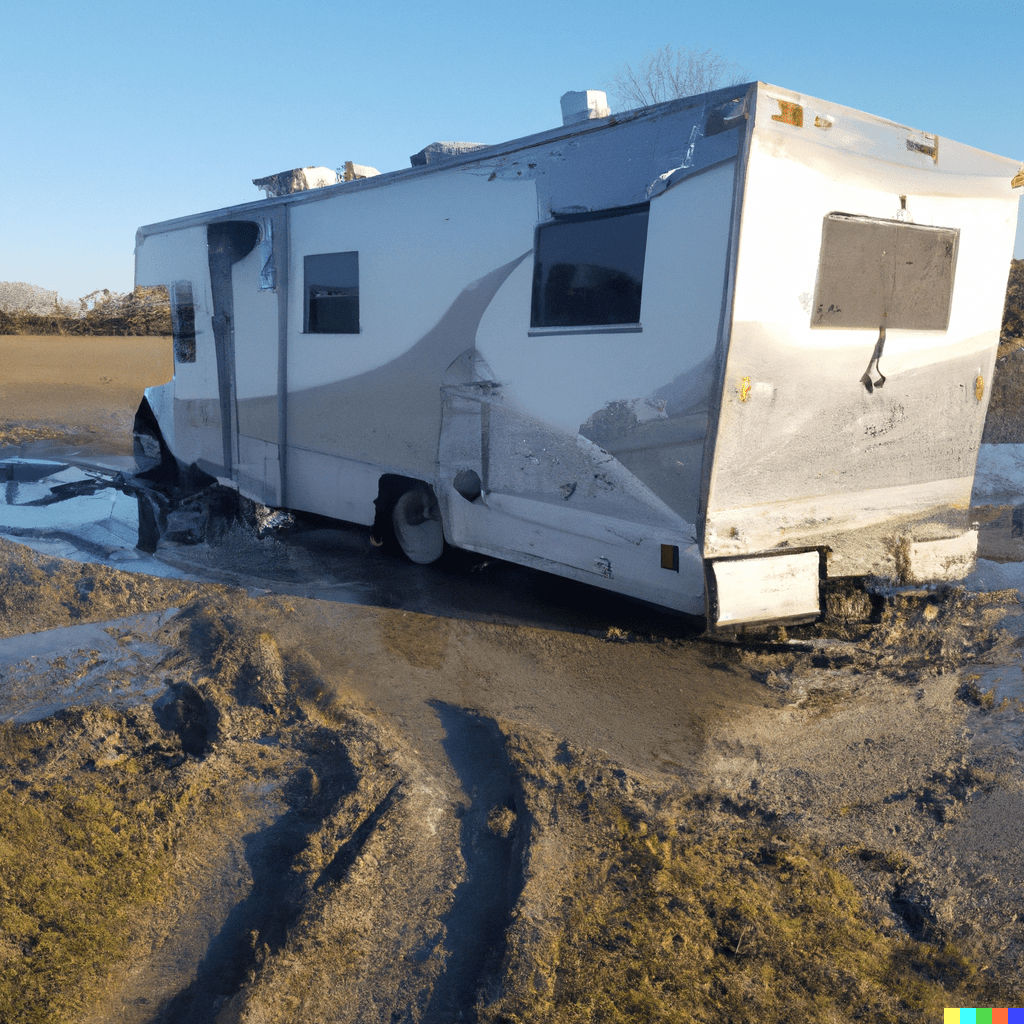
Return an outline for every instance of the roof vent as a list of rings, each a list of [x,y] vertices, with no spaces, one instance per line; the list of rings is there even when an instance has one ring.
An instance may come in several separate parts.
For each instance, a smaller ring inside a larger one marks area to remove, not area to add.
[[[261,179],[253,179],[253,184],[265,191],[267,198],[271,198],[336,184],[341,180],[337,172],[325,167],[304,167],[277,173]]]
[[[487,144],[464,142],[434,142],[409,158],[412,166],[420,166],[437,163],[480,149],[486,148]]]
[[[606,92],[587,89],[586,91],[570,91],[565,93],[560,100],[563,124],[565,126],[583,122],[590,119],[604,118],[610,116],[611,111],[607,104]]]

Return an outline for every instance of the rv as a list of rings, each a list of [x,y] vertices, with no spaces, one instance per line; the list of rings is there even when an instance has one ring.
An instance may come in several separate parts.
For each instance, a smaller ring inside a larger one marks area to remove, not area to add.
[[[907,581],[959,579],[974,565],[977,537],[968,518],[972,482],[991,384],[1023,175],[1019,163],[852,109],[755,82],[611,116],[596,93],[566,93],[561,127],[499,145],[434,144],[403,170],[332,175],[291,172],[260,180],[268,199],[143,227],[136,239],[136,285],[168,287],[174,327],[174,380],[146,392],[135,425],[139,467],[192,466],[257,503],[372,525],[385,515],[402,550],[415,562],[432,563],[448,545],[515,562],[706,619],[712,629],[817,617],[823,578],[878,576]]]

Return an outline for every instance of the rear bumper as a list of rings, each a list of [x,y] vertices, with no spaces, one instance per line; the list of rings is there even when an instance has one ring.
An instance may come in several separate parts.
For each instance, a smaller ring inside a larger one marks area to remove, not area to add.
[[[709,561],[707,567],[708,625],[712,629],[731,628],[746,625],[801,622],[815,620],[821,613],[821,586],[825,573],[823,554],[815,549],[810,551],[777,553]]]

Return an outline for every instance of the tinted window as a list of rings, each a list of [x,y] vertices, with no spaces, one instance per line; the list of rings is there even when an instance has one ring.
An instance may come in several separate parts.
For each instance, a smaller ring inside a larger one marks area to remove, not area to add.
[[[360,330],[358,252],[346,252],[312,255],[304,257],[305,309],[305,331],[309,333],[358,334]]]
[[[173,339],[175,361],[183,363],[196,361],[196,345],[195,314],[191,281],[175,281],[172,286],[170,295]]]
[[[538,227],[533,286],[531,327],[583,326],[639,323],[648,220],[649,203],[623,209],[566,217]]]
[[[895,328],[925,330],[945,330],[948,325],[955,272],[959,229],[915,225],[905,222],[858,218],[842,214],[831,214],[825,217],[811,326],[818,328]]]

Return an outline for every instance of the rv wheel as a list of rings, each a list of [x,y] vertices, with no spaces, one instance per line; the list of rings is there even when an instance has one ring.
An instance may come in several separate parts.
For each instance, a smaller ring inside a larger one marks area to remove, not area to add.
[[[403,492],[395,502],[392,512],[392,523],[395,537],[401,550],[413,562],[419,564],[429,564],[439,559],[444,549],[444,536],[437,500],[432,491],[426,486],[415,486]]]

